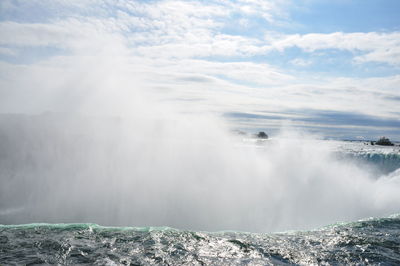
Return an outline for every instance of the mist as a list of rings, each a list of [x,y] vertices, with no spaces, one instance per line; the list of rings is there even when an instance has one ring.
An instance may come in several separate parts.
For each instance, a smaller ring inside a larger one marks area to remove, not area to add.
[[[90,222],[104,225],[133,226],[167,226],[184,229],[215,231],[220,230],[235,230],[261,232],[295,229],[308,229],[340,221],[349,221],[366,217],[388,215],[398,212],[400,197],[397,192],[400,180],[399,173],[379,179],[358,164],[336,158],[328,145],[301,134],[284,132],[260,145],[248,144],[230,133],[220,120],[207,116],[182,114],[170,114],[158,119],[149,119],[133,117],[73,115],[54,113],[47,113],[39,115],[2,115],[0,122],[1,135],[0,150],[1,175],[0,194],[0,223],[6,224],[41,222],[63,223],[70,222]]]
[[[1,99],[0,132],[0,224],[47,222],[55,223],[86,222],[118,226],[168,226],[183,229],[216,231],[221,230],[235,230],[261,232],[296,229],[309,229],[340,221],[348,221],[373,216],[389,215],[399,211],[400,201],[398,172],[389,176],[377,178],[359,164],[337,159],[328,145],[315,140],[306,133],[288,132],[284,130],[262,145],[248,144],[232,133],[222,116],[216,115],[212,105],[222,101],[224,94],[213,94],[207,91],[209,101],[188,102],[176,100],[183,92],[190,96],[191,88],[177,90],[169,84],[159,84],[175,77],[163,68],[147,68],[116,35],[104,35],[88,43],[77,42],[73,55],[55,57],[32,66],[7,67],[10,77],[18,76],[17,82],[2,83],[4,97]]]

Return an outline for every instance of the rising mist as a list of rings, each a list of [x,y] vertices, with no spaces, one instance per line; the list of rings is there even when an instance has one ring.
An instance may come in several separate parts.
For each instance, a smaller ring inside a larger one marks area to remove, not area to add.
[[[105,225],[136,226],[168,226],[185,229],[202,230],[235,230],[263,232],[292,229],[308,229],[339,221],[347,221],[372,216],[389,215],[399,210],[400,197],[397,192],[399,175],[378,179],[357,164],[337,159],[324,142],[308,139],[303,135],[279,135],[261,145],[248,145],[236,136],[232,135],[213,118],[177,114],[169,119],[152,120],[129,117],[103,117],[47,113],[40,115],[2,115],[0,121],[1,146],[0,223],[65,222],[90,222]]]

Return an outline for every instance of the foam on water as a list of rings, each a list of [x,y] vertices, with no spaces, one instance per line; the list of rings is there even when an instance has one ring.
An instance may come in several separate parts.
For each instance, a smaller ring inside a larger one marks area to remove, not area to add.
[[[223,265],[242,264],[261,265],[324,264],[400,264],[400,224],[399,215],[386,218],[377,218],[343,224],[337,224],[316,230],[267,234],[261,234],[237,232],[205,232],[185,231],[168,228],[127,228],[105,227],[92,224],[35,224],[16,226],[0,226],[0,263],[9,264],[83,264],[81,263],[108,265],[122,264],[155,265],[163,264],[174,265]]]

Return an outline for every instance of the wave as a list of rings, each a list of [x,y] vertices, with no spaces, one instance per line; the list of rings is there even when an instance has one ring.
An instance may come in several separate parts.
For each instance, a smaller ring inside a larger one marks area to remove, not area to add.
[[[0,249],[4,251],[6,255],[0,256],[0,264],[27,264],[32,263],[41,264],[80,264],[84,263],[95,264],[168,264],[172,265],[183,264],[227,265],[248,263],[254,264],[400,264],[400,215],[393,215],[385,218],[374,218],[348,223],[340,223],[309,231],[302,231],[267,234],[263,233],[186,231],[165,227],[106,227],[95,224],[48,224],[4,225],[0,226]]]
[[[167,226],[156,227],[150,226],[146,227],[124,226],[105,226],[94,223],[31,223],[27,224],[0,224],[0,229],[36,229],[40,228],[70,230],[99,230],[122,231],[139,231],[143,232],[162,231],[174,231],[176,232],[181,231],[183,232],[191,230],[184,230]],[[389,223],[394,222],[395,223],[400,222],[400,213],[396,213],[385,217],[371,217],[349,222],[339,222],[314,229],[308,230],[292,230],[280,232],[262,233],[261,234],[271,235],[288,233],[286,234],[299,234],[316,231],[321,231],[337,227],[358,227],[370,224],[375,225],[380,225],[389,222]],[[214,234],[232,233],[245,234],[254,234],[256,235],[260,233],[227,230],[220,231],[201,231],[199,232]]]

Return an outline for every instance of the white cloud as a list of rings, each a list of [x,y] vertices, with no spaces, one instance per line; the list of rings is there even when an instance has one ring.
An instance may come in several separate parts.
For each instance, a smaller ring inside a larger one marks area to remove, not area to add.
[[[384,33],[371,32],[367,33],[350,33],[334,32],[336,33],[324,34],[318,34],[314,33],[301,35],[300,34],[276,36],[271,37],[267,36],[266,40],[270,42],[271,47],[277,50],[282,51],[287,48],[293,47],[297,47],[309,53],[324,49],[334,49],[345,50],[353,52],[362,52],[363,54],[356,57],[355,60],[358,62],[369,62],[367,61],[384,62],[390,64],[396,65],[400,64],[400,32]]]
[[[19,53],[15,50],[17,49],[13,49],[5,47],[0,47],[0,55],[3,54],[1,55],[13,56],[18,54]]]
[[[49,8],[54,9],[63,17],[63,12],[71,12],[71,10],[80,9],[85,10],[78,14],[48,23],[29,23],[1,22],[0,27],[0,33],[3,37],[1,43],[10,45],[29,46],[39,45],[64,47],[73,44],[74,39],[82,41],[93,35],[115,32],[126,36],[130,42],[146,55],[180,57],[207,56],[222,55],[220,56],[252,55],[261,53],[265,50],[261,41],[247,37],[227,35],[220,32],[221,28],[230,21],[230,16],[235,13],[243,13],[251,16],[258,15],[271,18],[277,16],[282,17],[282,7],[287,1],[258,1],[248,0],[235,2],[227,1],[211,1],[207,3],[195,1],[178,1],[170,0],[149,2],[105,0],[99,1],[68,2],[59,0],[51,3]],[[23,3],[19,3],[17,7],[23,7]],[[81,13],[90,14],[85,17]],[[43,2],[40,7],[45,9]],[[247,18],[242,18],[243,22]],[[54,7],[58,5],[58,9]],[[109,12],[108,16],[105,12]]]
[[[53,47],[71,51],[73,53],[83,50],[88,53],[95,53],[101,50],[107,50],[112,54],[114,47],[124,42],[125,38],[117,33],[111,33],[115,29],[114,24],[107,21],[103,21],[96,19],[89,20],[69,19],[50,24],[38,23],[30,23],[0,22],[0,34],[2,37],[0,40],[0,45],[6,45],[12,47]]]
[[[63,39],[64,41],[73,37],[70,32],[66,31],[66,29],[57,25],[41,24],[24,24],[13,22],[2,22],[0,25],[0,34],[2,37],[0,40],[0,44],[6,45],[25,46],[48,46],[52,45],[54,46],[63,45]]]
[[[296,58],[292,60],[289,62],[293,65],[301,67],[305,67],[311,65],[312,63],[312,61],[311,60],[307,60],[300,58]]]
[[[297,47],[309,53],[325,49],[337,49],[355,52],[355,62],[379,61],[395,65],[399,63],[399,33],[342,33],[291,35],[269,34],[266,39],[224,33],[222,29],[236,11],[246,15],[242,19],[251,21],[251,16],[263,16],[272,23],[278,14],[285,14],[281,9],[287,1],[213,1],[208,4],[196,1],[162,1],[150,2],[105,0],[95,2],[91,1],[79,3],[91,15],[85,16],[80,14],[46,22],[36,23],[6,21],[0,22],[0,53],[11,55],[21,47],[56,47],[67,50],[66,54],[43,59],[30,65],[0,64],[0,95],[1,111],[15,111],[38,112],[54,108],[82,108],[90,105],[92,110],[106,105],[107,100],[123,104],[111,104],[103,110],[128,110],[133,103],[140,104],[136,98],[142,96],[136,91],[145,91],[160,100],[194,99],[196,102],[183,101],[176,107],[185,110],[204,112],[258,111],[262,110],[278,112],[290,109],[339,110],[385,116],[392,116],[396,108],[388,104],[387,98],[400,97],[398,88],[399,76],[372,79],[340,78],[329,78],[311,73],[298,76],[292,72],[272,66],[266,62],[252,62],[248,57],[281,51],[291,47]],[[299,66],[307,66],[313,62],[297,57],[289,63]],[[79,2],[58,1],[63,6],[68,4],[70,9]],[[97,17],[90,12],[100,9],[102,15]],[[226,62],[219,57],[232,59]],[[112,10],[106,11],[110,5]]]
[[[325,49],[336,49],[354,52],[354,62],[360,63],[369,62],[382,62],[394,65],[398,65],[400,61],[400,32],[384,33],[371,32],[367,33],[346,33],[338,32],[327,34],[318,34],[314,33],[306,34],[281,35],[277,33],[268,32],[268,36],[264,40],[242,36],[234,36],[222,33],[220,29],[231,22],[230,15],[237,13],[241,13],[245,15],[241,20],[244,27],[248,27],[248,21],[255,16],[263,16],[269,21],[286,16],[285,8],[290,4],[286,1],[280,0],[274,1],[242,0],[234,2],[217,0],[208,2],[167,0],[151,2],[103,0],[77,1],[68,2],[59,0],[48,5],[62,14],[62,8],[66,8],[67,12],[80,8],[90,15],[86,16],[79,14],[49,23],[19,23],[8,21],[0,23],[1,44],[7,45],[30,46],[36,45],[65,47],[79,45],[94,36],[99,40],[104,33],[109,34],[113,33],[123,35],[143,56],[188,58],[192,57],[223,56],[250,56],[266,54],[277,50],[283,52],[286,48],[297,47],[309,53]],[[21,2],[12,5],[20,7],[25,5]]]

